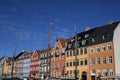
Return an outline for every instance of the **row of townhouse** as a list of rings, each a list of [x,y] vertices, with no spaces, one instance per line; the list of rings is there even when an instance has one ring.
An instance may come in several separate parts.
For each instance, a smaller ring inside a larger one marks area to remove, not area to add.
[[[77,70],[77,77],[79,77],[79,79],[86,80],[100,80],[100,78],[111,78],[110,80],[113,78],[120,76],[120,59],[119,61],[120,53],[120,22],[116,22],[92,29],[79,33],[69,42],[66,51],[66,71],[68,75],[66,76],[69,78],[74,78],[75,76],[75,71]],[[76,44],[77,44],[75,47],[75,39],[77,39]],[[75,48],[77,49],[76,51],[77,53],[75,54]],[[76,54],[77,56],[77,60],[75,57]],[[77,69],[75,67],[77,64]],[[75,62],[76,61],[76,64]]]
[[[119,21],[112,23],[108,24],[98,27],[91,29],[87,29],[84,31],[80,33],[77,33],[74,37],[67,39],[57,38],[55,43],[52,47],[41,50],[35,50],[34,52],[30,51],[23,51],[16,56],[13,69],[14,73],[13,71],[14,74],[10,74],[12,69],[10,69],[11,68],[12,68],[13,61],[11,58],[11,61],[6,57],[0,59],[0,68],[1,72],[0,75],[6,74],[7,76],[8,74],[8,72],[4,72],[6,71],[10,71],[9,72],[9,76],[13,76],[13,75],[21,78],[26,77],[30,77],[41,78],[43,79],[47,77],[52,77],[61,78],[74,79],[76,76],[78,79],[79,80],[99,80],[102,78],[108,78],[106,77],[112,78],[108,80],[111,80],[118,75],[120,76],[120,59],[119,61],[120,53],[119,54],[120,47],[120,21]],[[8,65],[10,70],[6,70],[8,69]],[[5,63],[6,61],[7,63],[7,64]]]

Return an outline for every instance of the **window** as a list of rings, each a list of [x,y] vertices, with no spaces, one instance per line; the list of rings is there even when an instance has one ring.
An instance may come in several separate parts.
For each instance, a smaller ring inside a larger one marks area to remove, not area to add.
[[[84,59],[84,64],[87,65],[87,58]]]
[[[111,64],[112,62],[112,56],[108,56],[108,63]]]
[[[84,54],[83,53],[83,48],[80,48],[80,55]]]
[[[96,73],[97,71],[97,76],[100,76],[100,69],[97,69]]]
[[[72,70],[70,70],[70,78],[72,75]]]
[[[92,41],[93,42],[97,41],[98,39],[98,37],[97,36],[93,36]]]
[[[108,44],[108,50],[111,50],[112,49],[112,45],[110,44]]]
[[[82,43],[82,45],[85,45],[86,44],[86,40],[83,40]]]
[[[67,62],[66,66],[67,64],[67,68],[69,66],[69,62]]]
[[[92,42],[95,42],[95,40],[96,39],[92,38]]]
[[[96,64],[100,64],[100,58],[96,58],[96,62],[97,60]]]
[[[70,56],[72,56],[72,49],[70,52]]]
[[[69,50],[72,46],[72,44],[68,44],[68,45]]]
[[[93,65],[95,64],[95,59],[93,58],[90,59],[90,64]]]
[[[73,65],[74,67],[77,63],[77,66],[79,66],[79,60],[78,58],[76,63],[76,60],[73,60]]]
[[[90,53],[93,54],[94,52],[94,48],[90,48]]]
[[[89,36],[89,34],[85,34],[85,38],[88,38]]]
[[[98,45],[96,48],[96,52],[100,52],[100,47]]]
[[[95,75],[95,70],[91,70],[90,73],[91,71],[91,75]]]
[[[103,40],[108,40],[109,38],[109,34],[108,33],[104,33],[102,37]]]
[[[107,76],[107,72],[106,69],[103,69],[103,76]]]
[[[78,40],[82,39],[80,38],[82,37],[78,37]]]
[[[72,66],[72,59],[70,62],[70,66]]]
[[[67,50],[67,57],[69,57],[69,52]]]
[[[73,50],[73,56],[75,56],[75,50]]]
[[[73,60],[73,66],[75,66],[75,60]]]
[[[108,69],[108,75],[111,76],[113,75],[113,73],[112,69]]]
[[[84,54],[87,54],[87,47],[85,47],[84,50]]]
[[[102,63],[105,64],[106,64],[106,57],[103,57],[102,59]]]
[[[79,55],[79,49],[77,49],[77,55]]]
[[[79,66],[79,59],[77,59],[77,66]]]
[[[83,59],[81,57],[80,62],[81,67],[83,64]]]
[[[106,46],[104,44],[102,47],[102,51],[105,51],[106,50]]]

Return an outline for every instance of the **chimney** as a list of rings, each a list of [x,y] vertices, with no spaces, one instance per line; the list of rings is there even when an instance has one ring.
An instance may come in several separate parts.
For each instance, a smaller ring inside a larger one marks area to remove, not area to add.
[[[112,24],[113,22],[111,19],[108,23],[108,24]]]
[[[86,27],[85,30],[86,31],[90,30],[90,27]]]

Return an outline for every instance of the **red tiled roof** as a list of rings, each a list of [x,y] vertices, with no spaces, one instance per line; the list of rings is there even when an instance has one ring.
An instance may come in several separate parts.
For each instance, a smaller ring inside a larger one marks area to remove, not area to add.
[[[66,43],[70,41],[71,39],[72,38],[64,39],[60,38],[58,39],[63,47],[65,44]]]

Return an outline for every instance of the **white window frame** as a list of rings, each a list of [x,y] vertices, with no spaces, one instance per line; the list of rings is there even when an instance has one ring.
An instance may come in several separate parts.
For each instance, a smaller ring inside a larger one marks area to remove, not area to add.
[[[108,50],[112,50],[112,44],[108,44]]]
[[[112,56],[108,56],[108,63],[111,64],[113,60],[112,61]]]
[[[96,48],[96,52],[100,52],[100,46],[97,46]]]
[[[104,45],[102,45],[102,50],[103,52],[106,51],[106,46]]]
[[[90,54],[93,54],[94,52],[94,48],[90,48]]]

